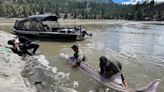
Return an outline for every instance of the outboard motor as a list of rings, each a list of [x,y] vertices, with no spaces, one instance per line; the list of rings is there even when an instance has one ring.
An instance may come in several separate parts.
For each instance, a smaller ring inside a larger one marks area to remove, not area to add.
[[[86,35],[92,36],[92,33],[88,33],[84,30],[82,32],[84,37]]]

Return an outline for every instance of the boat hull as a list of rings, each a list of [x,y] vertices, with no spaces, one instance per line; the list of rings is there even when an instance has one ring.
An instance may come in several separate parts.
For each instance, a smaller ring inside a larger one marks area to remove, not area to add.
[[[46,32],[42,31],[44,32],[40,31],[29,31],[19,30],[13,29],[13,31],[16,35],[20,35],[25,36],[29,38],[38,38],[42,39],[55,40],[61,39],[64,40],[84,40],[87,36],[88,35],[77,34],[79,33],[75,34],[77,33],[66,33],[52,32]]]

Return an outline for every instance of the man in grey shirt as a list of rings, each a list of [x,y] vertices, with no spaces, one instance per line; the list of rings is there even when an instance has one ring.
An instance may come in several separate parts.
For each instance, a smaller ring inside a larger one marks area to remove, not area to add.
[[[76,63],[76,64],[72,66],[74,67],[79,66],[82,61],[85,61],[85,57],[83,53],[79,48],[78,45],[74,45],[70,48],[72,48],[74,52],[74,56]]]

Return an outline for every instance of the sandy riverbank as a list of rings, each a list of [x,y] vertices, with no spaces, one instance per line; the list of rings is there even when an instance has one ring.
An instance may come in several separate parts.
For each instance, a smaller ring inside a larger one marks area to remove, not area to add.
[[[51,67],[48,62],[45,58],[44,55],[32,56],[21,57],[16,54],[13,53],[9,47],[10,47],[7,43],[8,40],[13,38],[14,36],[14,35],[6,33],[7,32],[0,31],[0,62],[1,60],[0,69],[0,92],[55,92],[53,91],[62,92],[77,92],[77,91],[71,88],[68,88],[64,86],[64,81],[67,81],[69,78],[69,73],[58,72],[56,67]]]

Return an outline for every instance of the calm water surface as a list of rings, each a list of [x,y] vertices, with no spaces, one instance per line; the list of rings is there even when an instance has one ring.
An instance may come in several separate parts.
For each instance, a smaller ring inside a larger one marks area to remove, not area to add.
[[[70,80],[65,83],[68,87],[72,87],[74,81],[78,81],[79,85],[76,89],[77,90],[81,92],[92,92],[90,91],[97,92],[102,91],[104,87],[86,74],[86,73],[77,69],[73,69],[66,63],[60,60],[59,55],[62,52],[70,55],[74,54],[70,47],[74,44],[79,44],[82,50],[85,54],[86,55],[88,64],[90,64],[94,69],[99,70],[98,63],[99,65],[99,61],[98,61],[100,56],[105,55],[109,57],[107,58],[115,58],[120,61],[123,65],[123,71],[125,76],[129,83],[129,86],[132,87],[137,88],[142,87],[154,79],[158,78],[162,80],[158,88],[158,92],[163,92],[164,90],[164,35],[164,25],[147,24],[136,22],[131,22],[125,21],[124,23],[116,24],[114,23],[110,25],[106,26],[102,25],[97,28],[94,25],[92,30],[90,27],[88,31],[93,33],[93,36],[83,41],[70,42],[64,41],[40,41],[41,46],[40,49],[41,53],[45,55],[49,61],[51,65],[57,67],[59,71],[70,73]]]

